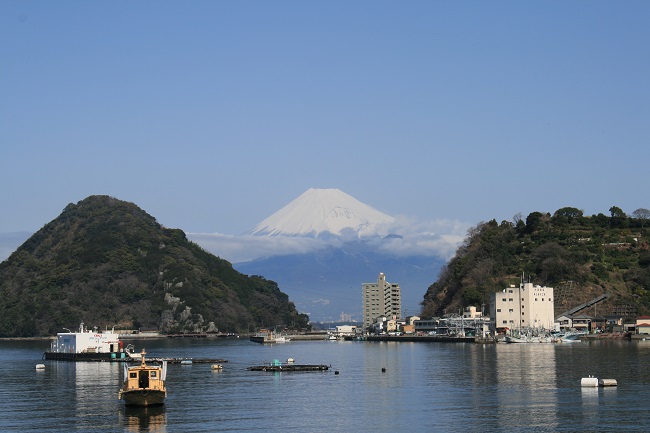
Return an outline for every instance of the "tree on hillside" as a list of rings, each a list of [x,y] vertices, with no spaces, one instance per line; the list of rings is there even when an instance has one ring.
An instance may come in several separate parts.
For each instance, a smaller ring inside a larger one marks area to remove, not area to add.
[[[620,208],[616,206],[612,206],[609,210],[612,218],[626,218],[627,216],[624,211]]]
[[[643,208],[639,208],[632,213],[632,216],[637,219],[641,220],[641,227],[643,228],[648,219],[650,219],[650,210]]]
[[[574,207],[566,207],[559,209],[553,214],[552,218],[552,222],[557,225],[562,226],[573,223],[574,221],[579,219],[583,217],[583,211],[580,210]]]
[[[620,208],[616,206],[612,206],[609,210],[611,214],[611,218],[610,222],[612,227],[625,227],[627,222],[627,216],[624,211]]]
[[[583,216],[583,211],[578,209],[574,207],[566,207],[559,209],[554,213],[553,218],[560,218],[562,217],[568,219],[569,221]]]
[[[540,228],[542,224],[542,220],[545,215],[540,212],[532,212],[527,216],[526,221],[525,232],[529,234],[535,231]]]

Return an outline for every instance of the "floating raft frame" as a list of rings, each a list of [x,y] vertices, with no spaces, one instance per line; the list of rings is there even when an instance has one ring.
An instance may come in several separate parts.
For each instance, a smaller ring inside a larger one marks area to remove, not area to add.
[[[270,365],[252,366],[247,368],[247,370],[252,371],[277,372],[297,372],[320,371],[328,371],[330,366],[324,365],[311,365],[289,364],[285,364],[283,365]]]
[[[185,365],[194,364],[220,364],[227,363],[227,360],[219,359],[195,358],[165,358],[167,357],[158,358],[148,357],[146,361],[153,362],[157,362],[161,363],[165,361],[169,364],[181,364]]]

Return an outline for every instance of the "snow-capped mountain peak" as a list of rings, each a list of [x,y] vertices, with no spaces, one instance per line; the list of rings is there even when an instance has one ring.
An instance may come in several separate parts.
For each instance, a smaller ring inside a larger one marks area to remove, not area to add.
[[[297,198],[261,222],[247,233],[254,235],[277,236],[275,235],[316,237],[327,235],[364,237],[375,236],[384,236],[388,234],[387,227],[394,222],[394,218],[375,209],[359,201],[338,189],[319,189],[311,188]]]

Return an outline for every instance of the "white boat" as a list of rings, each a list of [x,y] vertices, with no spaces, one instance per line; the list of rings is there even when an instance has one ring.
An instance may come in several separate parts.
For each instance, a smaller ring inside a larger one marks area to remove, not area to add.
[[[528,339],[526,338],[519,337],[507,335],[506,337],[505,335],[505,342],[508,343],[529,343]]]
[[[583,333],[571,332],[573,333],[568,333],[564,335],[559,338],[559,342],[566,343],[582,342],[581,341],[581,336],[586,335]]]
[[[536,330],[528,332],[515,332],[509,335],[505,335],[505,343],[551,343],[553,340],[551,336],[543,332]]]

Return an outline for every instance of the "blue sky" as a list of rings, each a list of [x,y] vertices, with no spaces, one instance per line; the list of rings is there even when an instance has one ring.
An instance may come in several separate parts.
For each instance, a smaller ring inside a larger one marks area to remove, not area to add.
[[[241,234],[310,188],[337,188],[386,213],[421,220],[461,221],[471,225],[491,219],[512,220],[513,215],[576,206],[589,214],[606,213],[613,204],[630,213],[639,208],[650,208],[650,78],[650,2],[392,1],[119,1],[111,2],[3,0],[0,11],[0,232],[35,231],[59,215],[65,206],[94,194],[106,194],[137,204],[164,225],[189,232]]]

